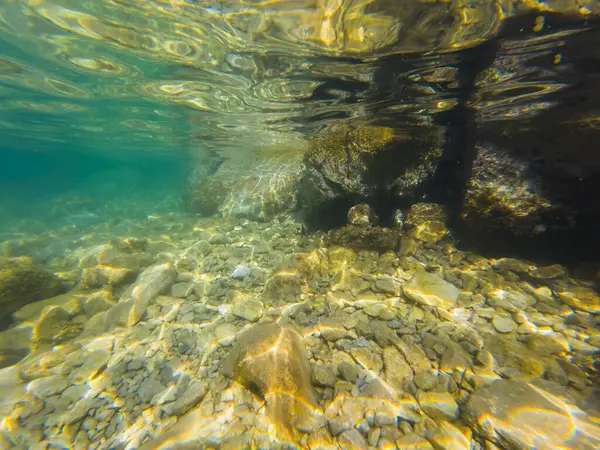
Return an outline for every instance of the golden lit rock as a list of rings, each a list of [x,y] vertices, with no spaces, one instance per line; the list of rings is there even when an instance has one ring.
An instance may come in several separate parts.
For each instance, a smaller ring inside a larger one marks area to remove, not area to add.
[[[253,393],[264,399],[267,405],[267,414],[275,428],[275,432],[280,441],[295,442],[299,436],[295,426],[305,425],[305,421],[315,420],[316,402],[315,394],[311,382],[311,369],[300,333],[291,325],[267,324],[259,324],[241,333],[237,338],[233,347],[223,365],[222,372],[227,376],[235,379]]]
[[[452,309],[455,305],[459,294],[459,290],[455,286],[441,278],[437,275],[429,273],[420,268],[409,282],[404,285],[403,290],[404,294],[411,299],[419,303],[429,306],[434,306],[446,309]]]
[[[464,416],[473,430],[502,448],[563,448],[568,449],[597,448],[600,443],[600,427],[584,412],[577,407],[559,385],[543,380],[535,380],[531,382],[511,380],[500,380],[483,387],[471,396],[464,410]]]
[[[446,215],[443,209],[442,205],[431,203],[418,203],[411,206],[406,218],[404,225],[407,230],[408,235],[416,239],[430,243],[436,243],[447,234],[447,229],[445,224],[446,220]]]
[[[583,311],[595,314],[600,312],[600,298],[596,292],[590,288],[582,286],[573,286],[567,291],[563,291],[558,294],[561,301],[568,306],[574,309]]]

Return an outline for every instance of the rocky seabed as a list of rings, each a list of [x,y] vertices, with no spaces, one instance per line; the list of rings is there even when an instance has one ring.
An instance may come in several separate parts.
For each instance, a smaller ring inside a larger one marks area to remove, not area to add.
[[[600,447],[597,356],[600,346],[598,327],[599,298],[591,284],[570,277],[566,269],[558,265],[540,267],[517,259],[488,259],[457,249],[450,238],[421,239],[413,231],[410,251],[375,251],[330,245],[324,235],[303,236],[300,225],[290,219],[259,223],[243,220],[187,219],[158,225],[144,236],[121,237],[72,250],[63,268],[48,266],[72,287],[68,292],[19,307],[12,315],[13,324],[0,334],[0,351],[7,366],[0,370],[0,448],[41,449],[62,448],[85,449],[263,448],[356,449],[594,449]]]

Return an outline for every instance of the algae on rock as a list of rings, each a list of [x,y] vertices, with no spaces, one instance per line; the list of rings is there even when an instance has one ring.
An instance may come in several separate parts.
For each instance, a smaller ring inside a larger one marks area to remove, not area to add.
[[[394,251],[398,248],[399,236],[396,230],[385,228],[366,226],[347,225],[328,233],[325,239],[326,244],[332,246],[338,246],[356,250],[373,250],[382,253],[389,251]]]
[[[17,257],[13,258],[0,258],[0,323],[8,317],[15,311],[26,304],[54,296],[60,291],[61,283],[59,279],[53,274],[42,267],[33,263],[30,257]]]
[[[441,152],[441,135],[429,127],[426,133],[415,132],[408,133],[381,126],[343,124],[322,137],[312,140],[304,159],[304,172],[300,181],[298,194],[300,204],[311,212],[325,206],[332,201],[341,200],[354,202],[358,200],[383,196],[410,197],[419,190],[423,182],[432,175]]]

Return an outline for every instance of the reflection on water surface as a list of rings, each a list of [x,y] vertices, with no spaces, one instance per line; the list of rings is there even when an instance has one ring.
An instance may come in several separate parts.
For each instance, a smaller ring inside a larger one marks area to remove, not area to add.
[[[113,0],[98,1],[8,0],[0,6],[0,448],[144,449],[148,448],[473,449],[551,448],[590,449],[600,447],[598,396],[600,241],[598,237],[600,161],[598,150],[598,3],[594,1],[278,0],[271,1]]]

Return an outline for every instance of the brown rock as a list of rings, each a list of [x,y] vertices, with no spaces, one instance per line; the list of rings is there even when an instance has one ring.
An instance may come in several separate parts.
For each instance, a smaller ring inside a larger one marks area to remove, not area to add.
[[[51,297],[57,294],[60,288],[60,280],[53,274],[40,266],[33,264],[31,258],[27,257],[18,257],[14,258],[0,258],[0,322],[5,319],[18,309],[23,306],[36,301]]]
[[[359,251],[362,250],[371,250],[383,253],[387,251],[394,251],[398,248],[399,238],[397,231],[387,228],[383,228],[370,226],[366,227],[352,225],[348,225],[338,229],[330,231],[327,235],[325,239],[327,245],[341,246]]]
[[[268,306],[282,306],[290,303],[294,303],[300,301],[300,296],[303,290],[304,283],[297,273],[280,272],[275,274],[267,281],[263,295],[263,303]]]
[[[445,223],[446,219],[446,215],[443,209],[442,205],[431,203],[418,203],[411,206],[404,224],[409,236],[419,240],[431,243],[437,242],[445,236],[447,232]]]
[[[375,218],[372,214],[370,207],[366,204],[359,204],[354,206],[349,210],[348,215],[348,224],[350,225],[361,226],[365,227],[373,224]]]
[[[266,400],[268,415],[274,426],[278,437],[286,441],[297,442],[298,434],[294,426],[300,422],[304,424],[315,417],[313,413],[316,408],[316,398],[311,382],[311,369],[301,336],[297,329],[289,325],[271,324],[258,324],[240,334],[222,367],[222,372],[227,376],[235,379],[248,389]]]
[[[463,412],[463,416],[475,432],[502,448],[575,449],[594,449],[600,447],[600,427],[596,424],[567,397],[558,385],[544,380],[529,382],[513,380],[501,380],[490,384],[477,391],[469,400]],[[572,411],[577,411],[575,416]]]

